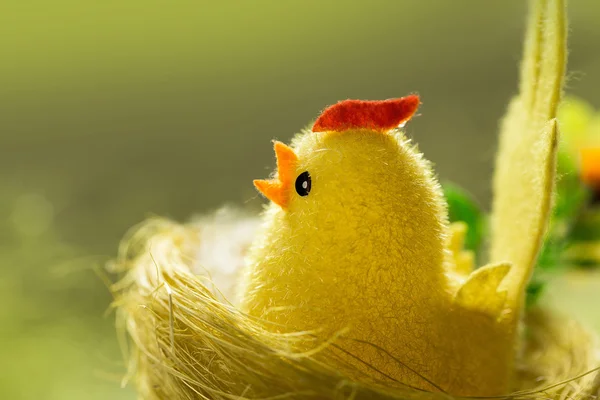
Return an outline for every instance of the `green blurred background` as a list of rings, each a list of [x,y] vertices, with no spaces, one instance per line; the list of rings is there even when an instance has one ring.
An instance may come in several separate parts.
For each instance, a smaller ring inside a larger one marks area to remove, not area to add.
[[[270,141],[273,137],[286,141],[330,103],[347,98],[382,99],[417,92],[422,96],[421,114],[407,128],[441,175],[467,188],[488,208],[497,122],[516,86],[526,7],[524,0],[496,1],[469,0],[395,1],[181,1],[123,0],[85,1],[3,0],[0,6],[0,357],[0,399],[133,399],[133,390],[118,387],[125,370],[115,338],[112,314],[106,315],[111,298],[105,285],[94,271],[115,253],[119,240],[128,228],[152,213],[180,219],[215,208],[227,202],[257,209],[261,202],[252,188],[251,179],[267,176],[274,164]],[[570,1],[570,55],[568,91],[600,107],[600,3],[596,0]]]

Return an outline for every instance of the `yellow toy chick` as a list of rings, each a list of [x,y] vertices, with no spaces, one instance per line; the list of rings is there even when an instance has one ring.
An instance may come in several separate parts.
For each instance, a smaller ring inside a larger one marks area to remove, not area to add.
[[[297,135],[291,147],[276,141],[277,173],[274,179],[254,181],[256,188],[272,202],[264,214],[264,225],[251,250],[242,293],[242,310],[267,322],[266,327],[281,332],[312,331],[323,340],[336,338],[341,368],[347,369],[354,378],[373,381],[398,381],[415,387],[461,395],[502,395],[509,391],[510,367],[514,356],[516,321],[506,304],[507,292],[498,288],[510,269],[509,263],[500,263],[473,270],[472,265],[458,262],[456,244],[464,230],[449,227],[445,199],[428,163],[399,129],[413,116],[419,106],[419,97],[412,95],[403,98],[380,101],[347,100],[327,108],[314,124],[312,131]]]
[[[125,240],[114,269],[126,274],[113,288],[121,328],[127,329],[132,346],[129,367],[142,399],[307,398],[405,399],[470,397],[576,399],[592,398],[599,388],[597,338],[570,318],[545,308],[524,310],[525,294],[547,232],[553,204],[558,142],[557,107],[561,100],[566,64],[566,17],[564,0],[530,0],[531,11],[527,25],[519,89],[502,121],[495,167],[488,237],[488,265],[474,270],[473,254],[463,250],[466,223],[449,224],[445,200],[430,165],[401,131],[420,105],[417,95],[382,101],[343,101],[325,110],[312,129],[297,136],[290,146],[276,142],[277,169],[273,179],[256,181],[256,187],[270,200],[259,233],[245,233],[242,248],[250,235],[255,240],[245,262],[231,258],[240,251],[213,250],[209,237],[216,233],[209,219],[182,225],[164,219],[148,221]],[[228,274],[222,282],[239,287],[239,297],[224,296],[213,278],[207,246],[226,272],[243,263],[244,275],[232,283]],[[583,178],[590,183],[600,179],[597,157],[591,154],[583,159]],[[231,229],[218,227],[230,245],[241,241],[229,236]]]

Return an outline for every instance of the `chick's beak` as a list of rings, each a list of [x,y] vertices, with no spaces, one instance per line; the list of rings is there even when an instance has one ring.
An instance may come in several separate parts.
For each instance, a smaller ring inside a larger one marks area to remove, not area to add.
[[[275,179],[265,180],[254,180],[253,182],[258,191],[262,193],[267,198],[284,209],[286,209],[288,205],[294,181],[294,172],[297,161],[297,157],[293,150],[288,146],[281,142],[275,140],[274,145],[277,161],[277,175]]]

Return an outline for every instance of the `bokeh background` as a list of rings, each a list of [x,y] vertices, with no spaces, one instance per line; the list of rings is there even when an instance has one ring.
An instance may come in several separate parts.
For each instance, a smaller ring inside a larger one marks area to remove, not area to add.
[[[253,178],[266,177],[274,165],[270,139],[286,140],[316,117],[324,106],[344,98],[382,99],[418,92],[422,97],[421,114],[407,128],[444,180],[451,180],[469,189],[487,209],[498,121],[510,96],[515,93],[526,7],[524,0],[340,1],[189,1],[123,0],[87,1],[3,0],[0,9],[0,399],[133,399],[133,390],[119,388],[125,369],[115,337],[110,294],[100,272],[128,228],[150,215],[163,215],[182,220],[228,203],[259,210],[261,202],[250,183]],[[600,107],[600,1],[574,0],[570,2],[570,54],[568,91]]]

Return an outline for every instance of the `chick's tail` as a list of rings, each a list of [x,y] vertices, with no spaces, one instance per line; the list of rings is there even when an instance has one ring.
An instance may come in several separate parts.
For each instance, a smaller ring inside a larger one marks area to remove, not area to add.
[[[521,66],[520,91],[518,95],[511,103],[501,125],[500,140],[493,186],[494,196],[491,218],[490,262],[494,263],[509,262],[513,265],[500,287],[507,291],[507,304],[517,318],[525,298],[526,288],[530,280],[547,228],[552,209],[552,198],[554,187],[558,138],[557,107],[561,97],[566,65],[566,20],[564,0],[533,0],[529,2],[532,9],[527,29],[523,60]]]

